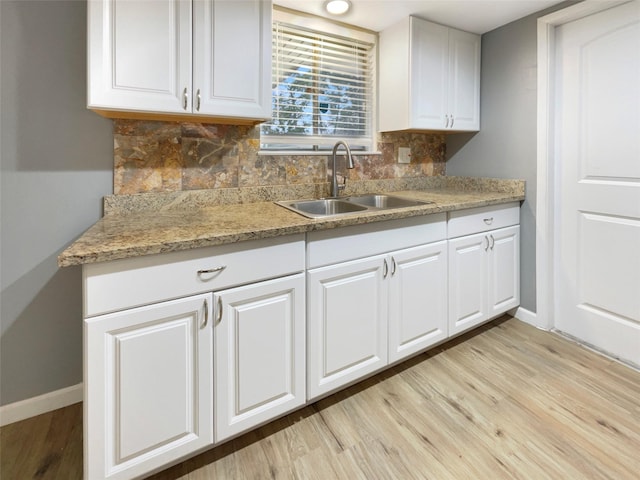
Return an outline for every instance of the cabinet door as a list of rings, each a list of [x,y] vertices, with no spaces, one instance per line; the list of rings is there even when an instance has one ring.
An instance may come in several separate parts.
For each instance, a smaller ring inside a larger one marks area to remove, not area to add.
[[[225,0],[199,0],[194,3],[194,58],[193,69],[194,113],[224,117],[238,117],[262,120],[271,118],[271,2],[260,0],[229,1]]]
[[[519,225],[489,232],[488,234],[490,242],[489,270],[490,274],[489,285],[489,316],[494,317],[520,305],[520,240]]]
[[[448,74],[449,64],[448,41],[448,28],[443,26],[412,17],[411,22],[411,37],[410,70],[411,74],[410,117],[411,128],[426,129],[444,129],[448,112]]]
[[[337,265],[315,269],[308,272],[308,347],[307,380],[308,398],[312,400],[356,380],[385,366],[387,362],[387,307],[388,287],[385,278],[389,273],[389,265],[385,261],[385,256],[376,256],[360,260],[345,262]]]
[[[452,119],[449,128],[453,130],[477,131],[480,127],[480,36],[473,34],[449,28],[449,57],[448,94],[448,111]]]
[[[296,275],[235,288],[216,293],[215,358],[216,390],[215,397],[216,441],[221,441],[285,413],[305,403],[305,328],[304,305],[304,273]]]
[[[191,90],[191,38],[192,4],[190,0],[156,0],[152,2],[141,0],[102,0],[88,2],[88,106],[93,109],[138,110],[179,113],[192,110],[190,104],[184,105],[184,90]]]
[[[212,358],[211,293],[90,318],[84,321],[85,379],[85,478],[96,479],[104,478],[122,479],[140,476],[169,463],[213,444]]]
[[[487,296],[488,286],[488,276],[487,278],[489,238],[483,233],[449,240],[449,335],[456,334],[480,323],[488,318]]]
[[[448,330],[447,325],[447,242],[443,241],[427,245],[395,252],[390,256],[391,268],[389,302],[389,361],[394,362],[418,351],[423,350],[437,342],[446,338]]]

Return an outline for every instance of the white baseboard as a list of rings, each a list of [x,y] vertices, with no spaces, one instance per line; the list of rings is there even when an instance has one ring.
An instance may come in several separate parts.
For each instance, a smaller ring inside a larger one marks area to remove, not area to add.
[[[83,401],[83,384],[81,383],[76,385],[51,392],[45,394],[9,404],[0,407],[0,426],[6,425],[64,407]]]
[[[526,309],[521,307],[517,307],[519,308],[512,310],[508,313],[514,317],[528,324],[537,328],[543,328],[538,323],[537,314]]]

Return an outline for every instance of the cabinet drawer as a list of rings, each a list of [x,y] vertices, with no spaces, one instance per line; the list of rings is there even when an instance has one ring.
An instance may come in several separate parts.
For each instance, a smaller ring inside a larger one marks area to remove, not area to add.
[[[84,265],[83,270],[84,304],[84,316],[87,317],[164,300],[235,286],[303,271],[305,266],[305,251],[304,234],[162,254]]]
[[[450,212],[447,224],[448,232],[448,238],[454,238],[519,224],[519,204],[515,202],[502,205],[477,208]]]
[[[440,213],[425,216],[421,216],[362,225],[358,225],[335,229],[311,232],[307,236],[307,269],[371,256],[442,240],[446,239],[446,214]]]

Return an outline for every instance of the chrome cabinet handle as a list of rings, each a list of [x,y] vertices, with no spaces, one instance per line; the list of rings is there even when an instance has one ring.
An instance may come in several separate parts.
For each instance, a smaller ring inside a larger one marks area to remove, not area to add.
[[[220,266],[209,269],[204,269],[196,271],[198,275],[208,274],[215,273],[222,271],[228,267],[225,265],[221,266]]]
[[[222,320],[222,316],[223,310],[222,301],[221,297],[218,297],[218,313],[216,321],[216,325],[219,325]]]
[[[486,236],[485,235],[484,240],[486,240],[486,247],[485,245],[484,250],[485,252],[488,251],[490,243],[488,237]],[[484,241],[483,242],[484,244]]]
[[[391,275],[394,276],[396,272],[397,268],[397,264],[394,257],[392,257],[392,268]]]
[[[450,128],[453,128],[455,119],[453,115],[451,115],[451,123]]]
[[[491,243],[490,249],[493,250],[494,248],[495,243],[495,239],[494,239],[493,235],[490,235]]]
[[[201,324],[201,328],[205,328],[207,325],[208,324],[209,312],[208,300],[206,298],[204,301],[204,321],[202,325]]]
[[[483,220],[486,225],[490,225],[492,224],[494,219],[492,218],[494,217],[490,217],[488,218],[484,218]]]
[[[187,88],[185,87],[183,91],[183,109],[186,110],[187,110],[188,102],[188,97]]]
[[[444,117],[446,117],[446,123],[445,128],[449,128],[449,116],[448,114]]]
[[[200,110],[201,102],[201,98],[200,89],[198,89],[196,95],[196,110],[198,111]]]
[[[387,260],[385,259],[384,258],[383,265],[383,279],[387,277],[389,269]]]

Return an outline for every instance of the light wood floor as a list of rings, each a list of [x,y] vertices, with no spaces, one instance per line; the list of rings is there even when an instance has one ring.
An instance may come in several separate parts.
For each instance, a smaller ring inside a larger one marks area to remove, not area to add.
[[[640,479],[640,373],[578,346],[558,336],[532,328],[516,320],[505,317],[368,380],[151,477],[155,480],[239,479],[440,479],[611,479]],[[82,461],[81,404],[1,428],[1,479],[81,479]]]

